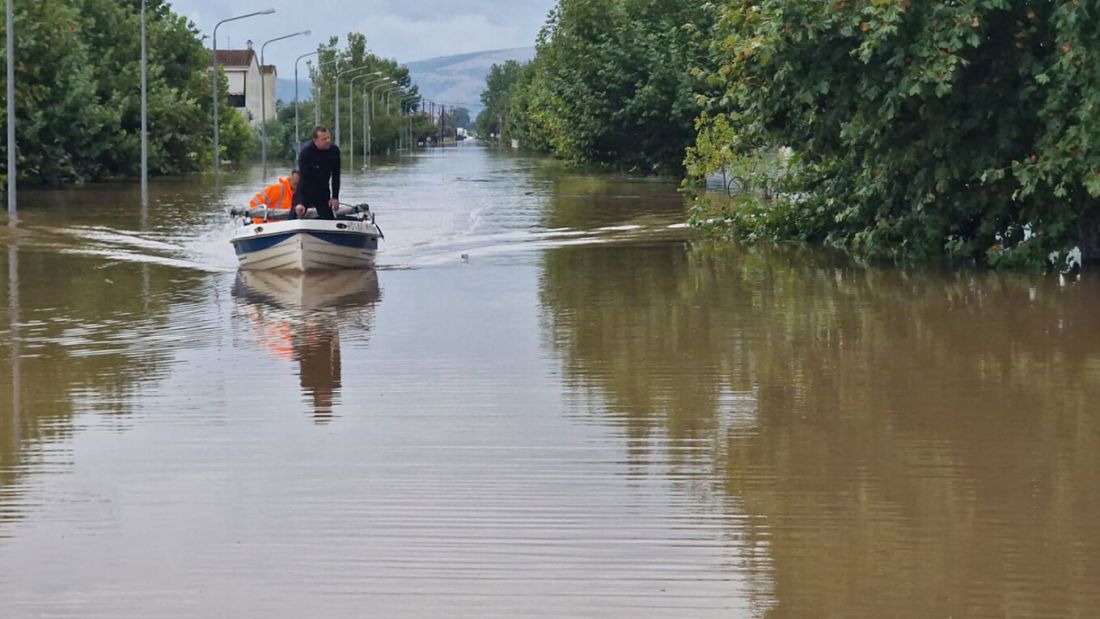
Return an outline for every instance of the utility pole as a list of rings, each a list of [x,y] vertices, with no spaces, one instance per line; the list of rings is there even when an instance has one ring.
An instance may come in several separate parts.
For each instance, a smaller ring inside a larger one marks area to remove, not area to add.
[[[16,125],[15,114],[14,40],[13,21],[13,0],[6,0],[6,72],[7,82],[6,86],[7,128],[7,167],[8,203],[7,207],[9,219],[9,224],[14,224],[17,218],[16,209],[17,174],[16,161],[17,146],[15,129]]]
[[[141,7],[141,73],[140,77],[141,105],[140,131],[141,135],[141,198],[143,209],[148,206],[148,146],[147,113],[148,102],[147,93],[147,37],[146,0],[142,0]]]
[[[295,61],[295,100],[294,104],[295,108],[295,162],[297,162],[297,157],[300,151],[301,145],[299,118],[299,110],[300,106],[299,95],[299,80],[298,65],[300,60],[310,56],[319,54],[320,50],[315,51],[300,55]],[[315,95],[314,100],[314,107],[317,108],[317,100]],[[314,124],[319,124],[319,120],[318,122]]]
[[[213,170],[216,178],[220,170],[219,127],[219,113],[217,43],[217,30],[222,24],[255,16],[274,14],[276,10],[273,8],[224,19],[216,23],[213,30],[212,43],[212,71],[213,127]]]

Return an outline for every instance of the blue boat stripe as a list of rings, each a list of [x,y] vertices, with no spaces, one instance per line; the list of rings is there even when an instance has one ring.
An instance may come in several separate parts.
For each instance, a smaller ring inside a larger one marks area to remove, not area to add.
[[[309,234],[320,240],[339,246],[355,248],[368,248],[377,249],[377,238],[369,235],[364,235],[357,233],[334,233],[326,232],[308,231]]]
[[[297,233],[293,232],[288,233],[252,238],[237,239],[233,241],[235,251],[238,255],[257,252],[270,248],[293,237]]]

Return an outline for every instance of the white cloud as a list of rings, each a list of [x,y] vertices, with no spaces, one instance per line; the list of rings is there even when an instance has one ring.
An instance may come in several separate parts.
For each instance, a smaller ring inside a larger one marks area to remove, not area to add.
[[[259,47],[262,42],[300,29],[311,29],[312,35],[270,44],[265,53],[266,61],[276,63],[282,76],[292,75],[294,59],[335,34],[343,42],[349,31],[361,32],[367,37],[368,45],[375,53],[404,63],[433,57],[484,50],[531,46],[556,0],[370,0],[315,0],[309,3],[298,0],[177,0],[171,2],[175,11],[190,18],[204,34],[210,34],[215,24],[225,18],[273,7],[277,14],[251,18],[222,25],[219,29],[219,48],[231,44],[240,49],[249,38]]]

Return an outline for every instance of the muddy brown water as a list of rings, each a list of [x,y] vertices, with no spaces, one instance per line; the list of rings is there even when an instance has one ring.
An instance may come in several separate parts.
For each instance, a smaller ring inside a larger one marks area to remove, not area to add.
[[[224,212],[259,189],[260,170],[231,173],[220,179],[154,180],[147,210],[132,183],[20,192],[21,225],[0,231],[4,302],[0,306],[0,599],[5,617],[1095,617],[1100,603],[1100,279],[861,268],[835,256],[800,248],[748,248],[702,241],[684,226],[686,211],[673,183],[580,173],[543,160],[467,147],[374,163],[371,171],[345,175],[344,199],[371,203],[387,236],[374,273],[237,274]]]

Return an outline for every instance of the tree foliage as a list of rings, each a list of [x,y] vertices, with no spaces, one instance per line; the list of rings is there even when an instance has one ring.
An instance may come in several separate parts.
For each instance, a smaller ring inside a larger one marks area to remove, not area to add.
[[[514,67],[503,67],[500,75],[516,85],[501,97],[490,80],[486,103],[504,98],[508,103],[505,131],[529,148],[545,149],[573,162],[605,164],[647,172],[680,170],[685,147],[694,137],[693,121],[698,112],[689,68],[699,63],[706,49],[713,13],[697,0],[561,0],[538,38],[536,58],[517,75]]]
[[[525,67],[515,60],[509,60],[501,64],[493,64],[486,78],[486,87],[481,94],[480,99],[485,107],[479,114],[477,118],[477,126],[479,134],[486,137],[493,135],[501,135],[504,120],[509,110],[512,95],[514,91],[513,87],[516,83]]]
[[[749,199],[698,212],[701,219],[719,217],[732,234],[769,238],[802,238],[853,249],[871,256],[921,260],[945,257],[997,264],[1042,264],[1052,255],[1060,261],[1077,245],[1089,256],[1100,255],[1097,226],[1100,215],[1100,155],[1091,143],[1100,132],[1100,30],[1096,26],[1098,1],[958,0],[952,2],[773,0],[739,0],[723,3],[711,51],[713,62],[698,69],[709,91],[696,142],[687,159],[689,171],[697,178],[760,152],[762,148],[787,145],[796,151],[786,183],[795,197],[764,206]]]
[[[349,32],[344,49],[338,47],[339,40],[336,36],[318,47],[319,53],[315,61],[310,63],[310,76],[316,88],[315,97],[321,111],[321,122],[336,133],[336,91],[338,78],[340,91],[340,138],[346,143],[352,140],[346,132],[353,123],[356,127],[356,137],[361,139],[364,105],[370,108],[371,153],[381,153],[395,147],[399,140],[402,127],[407,127],[407,116],[420,105],[419,88],[413,84],[408,68],[392,59],[379,57],[368,50],[365,34]],[[382,97],[388,86],[381,86],[386,79],[391,80],[393,90],[388,97]],[[354,109],[354,122],[350,117]]]
[[[66,182],[136,175],[140,170],[140,0],[41,0],[15,3],[16,121],[19,150],[17,162],[21,179],[32,182]],[[164,0],[147,0],[149,169],[153,174],[175,174],[197,170],[209,164],[212,155],[210,58],[192,24],[173,12]],[[248,139],[231,119],[222,128],[223,157],[238,159]],[[222,106],[223,118],[230,118],[230,107]]]

